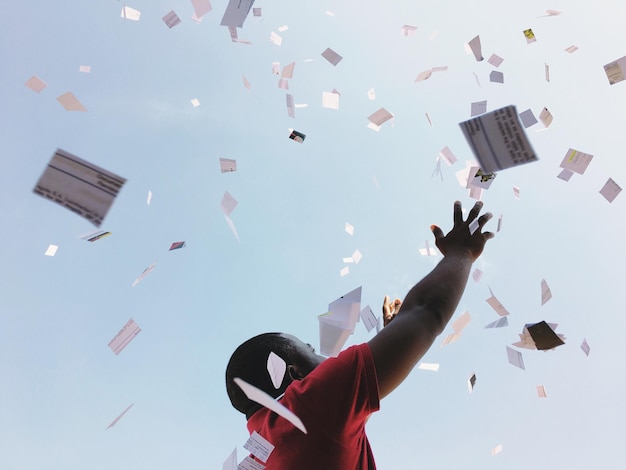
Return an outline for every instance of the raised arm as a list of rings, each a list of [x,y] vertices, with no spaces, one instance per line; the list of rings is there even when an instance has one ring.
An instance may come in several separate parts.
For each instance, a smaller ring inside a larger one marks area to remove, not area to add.
[[[478,229],[470,235],[469,224],[477,218],[482,206],[482,202],[477,202],[469,213],[465,222],[462,217],[461,204],[458,200],[454,205],[454,227],[445,237],[439,226],[431,226],[437,246],[444,256],[435,268],[409,291],[392,321],[368,343],[373,354],[378,378],[380,398],[385,397],[403,381],[433,343],[435,339],[444,329],[458,305],[468,279],[472,263],[479,257],[487,240],[493,237],[493,233],[481,231],[484,224],[493,216],[488,212],[478,218]]]

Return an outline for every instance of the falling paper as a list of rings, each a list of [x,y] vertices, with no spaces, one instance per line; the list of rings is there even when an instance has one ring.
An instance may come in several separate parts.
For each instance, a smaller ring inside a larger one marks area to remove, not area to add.
[[[577,173],[582,175],[586,170],[589,164],[593,158],[593,155],[588,154],[570,148],[567,152],[560,165],[560,167]]]
[[[86,112],[87,110],[77,98],[70,91],[64,94],[57,97],[57,101],[63,106],[65,110],[70,111],[75,111]]]
[[[259,462],[257,462],[254,458],[250,456],[246,456],[237,466],[237,470],[264,470],[265,466]]]
[[[295,66],[295,62],[293,62],[283,67],[281,77],[287,79],[292,79],[293,77],[294,70]]]
[[[152,264],[147,268],[133,281],[132,286],[133,287],[134,287],[142,281],[149,273],[153,271],[157,263],[155,262]]]
[[[504,75],[502,72],[496,71],[495,70],[490,73],[490,81],[496,83],[504,83]]]
[[[519,116],[524,127],[526,128],[530,127],[538,122],[533,113],[531,109],[528,109],[519,114]]]
[[[289,88],[289,83],[287,79],[285,79],[281,78],[278,83],[278,88],[288,90]]]
[[[565,51],[571,54],[571,53],[575,52],[578,48],[577,46],[573,45],[566,48]]]
[[[170,29],[177,25],[181,23],[181,20],[174,11],[175,10],[172,10],[162,18],[164,22]]]
[[[139,326],[135,322],[131,317],[128,322],[124,326],[117,334],[108,344],[109,348],[117,355],[136,337],[141,330]]]
[[[90,73],[91,69],[91,67],[90,66],[82,65],[80,66],[79,67],[79,72],[84,73]]]
[[[473,281],[477,283],[481,280],[483,273],[480,269],[476,268],[475,268],[471,275],[472,275]]]
[[[194,98],[195,99],[191,99],[190,101],[193,107],[196,107],[200,106],[200,102],[199,100]]]
[[[508,317],[504,316],[499,319],[495,321],[490,323],[484,327],[486,329],[499,328],[508,326]]]
[[[265,439],[259,434],[255,431],[253,431],[248,440],[243,447],[247,450],[253,455],[263,462],[266,462],[269,457],[274,449],[276,447]]]
[[[229,0],[229,1],[221,21],[219,25],[225,26],[241,28],[255,0]]]
[[[500,232],[502,226],[503,220],[503,214],[501,214],[498,219],[497,232]]]
[[[499,67],[503,61],[504,59],[495,54],[492,54],[488,60],[489,61],[487,62],[496,67]]]
[[[325,92],[324,90],[322,97],[322,107],[330,109],[339,109],[339,94],[332,92]]]
[[[600,191],[600,193],[609,203],[613,202],[613,201],[622,190],[622,188],[611,178],[609,178]]]
[[[141,12],[132,8],[127,6],[123,6],[120,16],[125,19],[136,21],[139,21],[141,14]]]
[[[494,456],[501,452],[503,449],[503,445],[501,444],[492,449],[491,452],[492,456]]]
[[[361,319],[367,330],[369,332],[378,325],[378,320],[374,314],[370,306],[368,305],[361,310],[360,315]]]
[[[268,355],[267,364],[267,369],[275,389],[279,389],[283,381],[286,370],[286,362],[279,356],[273,352]]]
[[[354,251],[354,252],[352,255],[352,259],[354,260],[355,264],[359,264],[360,260],[362,259],[362,255],[358,249]]]
[[[194,10],[195,16],[197,19],[201,19],[204,15],[212,10],[212,6],[209,0],[191,0],[192,5]]]
[[[525,370],[524,362],[523,361],[523,357],[521,353],[507,346],[506,347],[507,357],[509,363],[523,370]]]
[[[544,65],[545,75],[545,80],[548,82],[550,82],[550,68],[549,64],[545,63]]]
[[[37,194],[67,208],[85,218],[95,225],[99,227],[126,180],[116,175],[60,149],[58,149],[53,156],[44,172],[37,183],[33,191]]]
[[[237,171],[236,160],[233,159],[221,158],[219,159],[220,163],[220,167],[221,173],[232,172]]]
[[[346,222],[345,226],[345,230],[348,234],[352,236],[354,233],[354,227],[350,224]]]
[[[538,397],[541,398],[546,398],[547,396],[545,388],[543,385],[538,385],[536,388]]]
[[[295,118],[295,110],[294,99],[293,95],[289,94],[286,94],[286,104],[289,118]]]
[[[146,202],[147,205],[150,205],[153,194],[149,189]]]
[[[415,26],[407,25],[403,25],[401,29],[401,33],[403,36],[407,36],[415,34],[417,27]]]
[[[131,404],[118,416],[108,425],[106,429],[108,429],[114,426],[130,409],[134,404]]]
[[[231,194],[227,191],[226,191],[222,199],[221,204],[221,208],[224,214],[228,216],[229,216],[236,207],[238,203]]]
[[[54,257],[58,249],[58,246],[56,245],[50,244],[44,253],[46,257],[47,256]]]
[[[430,69],[419,73],[416,78],[415,81],[416,83],[421,81],[429,79],[432,75],[432,69]]]
[[[486,111],[487,106],[487,102],[485,99],[484,101],[476,102],[472,102],[471,105],[471,115],[472,117],[480,115],[485,113]]]
[[[321,55],[329,62],[334,66],[335,66],[341,61],[343,57],[336,53],[336,52],[329,48],[327,48]]]
[[[98,240],[107,236],[111,235],[111,232],[105,231],[96,231],[80,237],[82,239],[86,240],[90,242],[94,242]]]
[[[307,433],[305,426],[300,419],[283,405],[266,393],[251,385],[239,378],[233,378],[234,382],[239,386],[247,397],[249,399],[264,406],[290,422],[304,433]]]
[[[582,349],[586,356],[589,356],[590,351],[590,347],[586,339],[583,339],[583,341],[580,347]]]
[[[253,16],[257,17],[261,17],[262,15],[262,8],[253,8]]]
[[[235,447],[231,453],[223,463],[222,470],[238,470],[237,467],[237,448]]]
[[[418,365],[418,369],[424,370],[435,371],[435,372],[439,370],[440,365],[439,364],[425,363],[421,363]]]
[[[544,321],[528,326],[527,329],[538,350],[545,350],[552,349],[558,346],[565,344],[561,337],[555,333],[553,329]]]
[[[375,96],[375,91],[372,87],[371,89],[369,89],[367,93],[369,101],[370,100],[375,100],[376,94]]]
[[[516,199],[520,199],[520,188],[516,186],[513,186],[513,190],[514,196]]]
[[[527,138],[519,120],[515,106],[508,106],[461,123],[460,126],[469,145],[480,164],[480,168],[487,173],[492,173],[496,171],[538,160]]]
[[[346,266],[340,270],[340,276],[343,277],[349,274],[349,267]]]
[[[186,242],[184,241],[180,241],[182,242],[173,242],[170,247],[168,251],[170,251],[180,249],[185,247],[186,246]]]
[[[604,66],[604,70],[606,74],[609,81],[610,85],[613,85],[624,80],[625,76],[626,66],[626,56],[621,58]]]
[[[560,179],[565,181],[569,181],[573,175],[574,173],[570,170],[564,169],[556,176]]]
[[[528,45],[529,44],[536,42],[536,38],[531,28],[523,31],[525,37]]]
[[[468,384],[467,382],[469,393],[471,394],[474,388],[476,381],[476,375],[474,374],[473,373],[469,379],[468,380]]]
[[[496,312],[498,315],[503,316],[509,315],[509,312],[507,310],[499,301],[494,295],[491,289],[489,289],[491,295],[486,301]]]
[[[225,219],[231,231],[237,240],[239,243],[240,241],[236,228],[232,219],[225,214],[224,215]]]
[[[251,84],[247,79],[246,77],[242,75],[244,87],[248,89],[249,91],[251,88]]]
[[[370,115],[367,119],[376,126],[380,126],[389,120],[393,118],[393,115],[384,108],[380,108],[380,109]]]
[[[295,130],[292,130],[289,136],[289,138],[297,142],[301,143],[305,140],[306,136],[306,135]]]
[[[281,46],[282,42],[282,37],[272,31],[270,35],[270,42],[278,46]]]
[[[541,284],[541,304],[542,306],[552,298],[552,294],[550,289],[545,279],[542,279]]]
[[[453,154],[449,147],[445,146],[439,153],[439,156],[446,162],[448,166],[452,166],[457,160],[456,156]]]
[[[42,91],[43,89],[47,87],[47,85],[45,82],[35,75],[34,74],[24,85],[33,91],[38,93]]]
[[[481,61],[484,59],[482,55],[481,48],[481,44],[479,35],[478,35],[472,39],[468,44],[474,56],[477,61]]]

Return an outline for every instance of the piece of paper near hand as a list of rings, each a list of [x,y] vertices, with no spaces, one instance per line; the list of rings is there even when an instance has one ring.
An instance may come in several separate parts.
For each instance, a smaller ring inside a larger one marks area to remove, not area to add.
[[[556,347],[564,344],[564,336],[555,333],[556,324],[553,328],[553,325],[543,321],[536,324],[527,326],[526,328],[538,350],[547,350],[556,348]]]
[[[33,75],[30,79],[26,81],[25,86],[37,93],[39,93],[48,86],[45,82],[35,75]]]
[[[253,431],[249,438],[243,447],[247,450],[253,455],[260,460],[265,463],[271,454],[275,447],[275,446],[268,441],[255,431]]]
[[[582,175],[586,170],[589,164],[593,158],[593,155],[588,154],[570,148],[567,152],[560,165],[560,167],[577,173]]]
[[[131,317],[128,322],[124,326],[117,334],[108,344],[109,348],[117,355],[137,336],[141,329]]]
[[[108,425],[106,429],[109,429],[115,425],[130,409],[134,404],[131,404],[119,415]]]
[[[55,256],[56,253],[58,249],[58,246],[56,245],[50,244],[43,255],[51,257]]]
[[[379,321],[374,314],[370,306],[368,305],[361,310],[360,315],[362,321],[368,332],[377,327]]]
[[[468,311],[466,311],[452,323],[452,327],[455,333],[461,333],[466,326],[468,325],[471,320],[471,316]]]
[[[604,66],[604,70],[611,86],[622,81],[624,81],[626,72],[626,56],[623,57]]]
[[[322,52],[321,55],[330,63],[334,66],[336,66],[343,58],[343,57],[328,47],[327,49]]]
[[[511,348],[506,346],[507,357],[509,363],[525,371],[525,367],[523,359],[522,353]]]
[[[337,93],[324,91],[322,97],[322,107],[330,109],[339,109],[339,94]]]
[[[116,175],[58,148],[36,185],[33,192],[73,211],[88,220],[97,227],[99,227],[126,180]]]
[[[550,289],[545,279],[542,279],[541,284],[541,304],[542,306],[552,298],[552,294]]]
[[[225,11],[220,24],[222,26],[241,28],[255,0],[229,0],[228,4]]]
[[[133,287],[134,287],[142,281],[149,273],[153,271],[156,266],[157,262],[154,262],[148,267],[133,281],[132,286]]]
[[[123,6],[122,10],[121,11],[120,17],[129,20],[138,21],[140,20],[141,12],[137,10],[127,6]]]
[[[181,23],[181,20],[175,12],[176,11],[172,10],[163,17],[162,19],[169,29],[170,29],[177,25]]]
[[[270,376],[273,385],[276,390],[280,388],[284,378],[286,370],[286,362],[279,356],[272,351],[268,356],[267,363],[267,370]]]
[[[237,170],[236,159],[219,158],[220,163],[220,167],[221,173],[234,172]]]
[[[238,204],[238,202],[227,190],[223,197],[220,205],[223,212],[227,217],[231,214]]]
[[[247,456],[237,465],[237,470],[264,470],[265,466],[261,463],[256,461],[253,457]]]
[[[599,192],[609,203],[612,203],[613,201],[623,189],[610,177]]]
[[[72,111],[87,112],[87,109],[83,105],[76,97],[72,92],[68,92],[64,94],[57,97],[57,101],[61,104],[66,111]]]
[[[523,31],[524,35],[526,39],[527,44],[530,44],[536,42],[536,38],[534,33],[531,28]]]
[[[222,470],[238,470],[237,467],[237,449],[236,446],[223,463],[222,468]]]
[[[469,120],[459,124],[468,143],[478,161],[483,172],[489,173],[538,160],[527,138],[519,119],[515,106],[507,106]]]
[[[265,392],[239,378],[233,378],[234,382],[240,387],[248,399],[258,403],[276,413],[280,416],[286,419],[305,434],[308,432],[301,420],[292,412]]]
[[[425,242],[425,248],[419,248],[419,252],[421,256],[437,256],[437,250],[433,247],[431,247],[427,239]]]
[[[497,314],[501,316],[505,316],[510,314],[507,309],[503,306],[497,298],[496,298],[491,289],[489,289],[491,295],[486,301],[496,312]]]
[[[472,39],[468,44],[470,49],[474,56],[477,61],[481,61],[484,60],[481,49],[481,43],[479,35],[478,35]]]

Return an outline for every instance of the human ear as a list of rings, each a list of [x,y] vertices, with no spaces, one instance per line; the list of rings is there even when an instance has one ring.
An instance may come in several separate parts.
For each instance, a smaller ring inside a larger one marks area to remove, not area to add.
[[[305,377],[304,376],[300,371],[298,367],[294,365],[289,365],[287,368],[287,372],[292,381],[297,380],[301,380]]]

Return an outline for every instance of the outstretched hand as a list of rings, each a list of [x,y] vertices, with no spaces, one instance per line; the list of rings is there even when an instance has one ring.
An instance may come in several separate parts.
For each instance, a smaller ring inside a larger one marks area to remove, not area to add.
[[[383,325],[386,327],[395,317],[399,311],[402,303],[400,299],[396,298],[393,302],[390,302],[390,298],[387,294],[384,299],[383,305],[382,310],[383,308]]]
[[[432,225],[431,229],[435,237],[435,241],[436,245],[443,255],[459,253],[469,254],[472,260],[476,260],[482,252],[486,241],[494,237],[493,232],[482,232],[483,226],[492,218],[492,214],[488,212],[478,217],[478,216],[484,204],[479,200],[470,211],[466,220],[463,220],[461,202],[457,200],[454,204],[454,225],[451,231],[444,236],[443,231],[437,225]],[[470,225],[476,218],[478,226],[474,232],[470,233]]]

